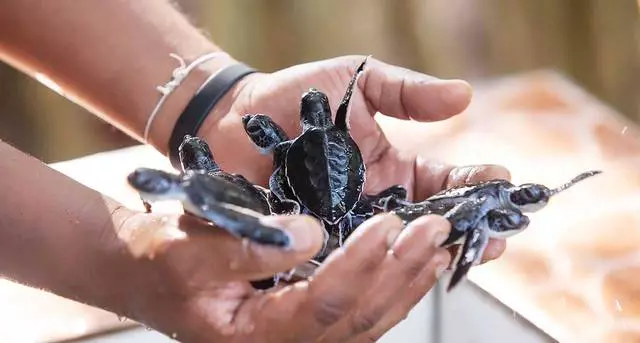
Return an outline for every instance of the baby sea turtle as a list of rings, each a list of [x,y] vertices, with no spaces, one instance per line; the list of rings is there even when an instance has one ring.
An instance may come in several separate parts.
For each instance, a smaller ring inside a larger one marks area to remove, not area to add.
[[[292,200],[285,199],[281,200],[273,195],[271,191],[260,186],[252,183],[243,176],[235,173],[230,173],[223,171],[215,161],[209,146],[202,138],[185,135],[183,141],[179,147],[179,157],[183,171],[189,170],[206,172],[213,177],[225,179],[243,188],[246,194],[246,198],[241,200],[243,204],[253,210],[265,215],[276,214],[297,214],[301,211],[298,203]]]
[[[507,238],[525,230],[531,221],[524,213],[533,213],[545,207],[551,197],[587,178],[601,173],[601,171],[590,171],[581,174],[558,188],[550,189],[540,184],[525,184],[517,186],[505,180],[494,180],[476,184],[456,187],[438,193],[421,202],[413,203],[397,197],[383,199],[374,205],[385,211],[390,211],[398,215],[407,223],[425,214],[435,214],[444,216],[452,225],[452,230],[447,240],[443,243],[443,247],[462,244],[455,259],[455,269],[448,286],[448,291],[455,287],[468,272],[470,268],[480,262],[487,244],[490,238]]]
[[[159,170],[146,168],[138,168],[128,176],[128,183],[138,191],[149,213],[151,209],[150,202],[166,200],[180,200],[186,213],[212,223],[239,238],[246,238],[257,243],[282,247],[290,247],[291,237],[283,230],[262,224],[259,219],[272,213],[265,189],[253,185],[242,176],[223,172],[215,162],[207,145],[202,139],[186,136],[180,148],[180,155],[183,171],[178,175]]]
[[[337,235],[341,245],[345,237],[361,222],[373,215],[373,210],[366,201],[360,201],[365,180],[365,165],[360,151],[349,131],[349,106],[355,85],[367,62],[368,56],[357,68],[350,81],[336,112],[335,121],[332,121],[332,115],[328,97],[319,90],[312,88],[302,96],[300,110],[302,133],[294,139],[289,139],[283,129],[268,116],[263,114],[249,114],[242,117],[245,131],[262,154],[273,153],[274,171],[269,180],[269,189],[281,199],[292,199],[300,203],[302,213],[310,214],[321,220],[330,235]]]

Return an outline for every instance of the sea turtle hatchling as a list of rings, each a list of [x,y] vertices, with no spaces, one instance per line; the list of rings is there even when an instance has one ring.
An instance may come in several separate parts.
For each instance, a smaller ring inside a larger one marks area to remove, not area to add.
[[[472,267],[480,262],[490,238],[507,238],[522,232],[528,227],[530,220],[524,213],[532,213],[544,208],[552,197],[585,179],[601,173],[601,171],[589,171],[580,174],[568,182],[554,189],[550,189],[544,185],[530,183],[517,186],[505,180],[498,179],[475,184],[465,185],[451,188],[438,193],[421,202],[413,203],[403,198],[402,186],[397,186],[385,197],[371,199],[371,203],[376,213],[391,212],[399,216],[406,224],[424,215],[433,214],[441,215],[451,223],[452,229],[442,248],[461,244],[454,262],[454,270],[446,291],[450,291],[459,283]],[[311,261],[302,268],[297,268],[290,277],[290,282],[310,277],[319,264],[315,261]]]
[[[292,199],[300,203],[302,213],[313,215],[322,222],[330,237],[337,237],[340,244],[360,223],[373,215],[373,210],[367,201],[361,200],[365,181],[365,166],[361,152],[349,133],[349,107],[355,85],[367,62],[368,56],[356,69],[347,87],[345,94],[338,107],[333,122],[328,97],[322,92],[313,88],[303,94],[300,107],[300,116],[302,133],[294,139],[289,139],[283,129],[268,116],[263,114],[248,114],[242,117],[245,131],[258,150],[264,154],[273,153],[274,170],[269,180],[269,189],[281,199]]]
[[[454,261],[455,267],[447,289],[449,291],[459,283],[472,266],[479,263],[490,238],[506,238],[522,232],[528,227],[530,220],[524,213],[532,213],[544,208],[552,197],[586,178],[602,173],[599,171],[589,171],[580,174],[568,182],[555,189],[550,189],[544,185],[531,183],[517,186],[506,180],[495,180],[452,188],[436,194],[421,202],[413,203],[397,197],[383,199],[373,206],[379,210],[392,212],[399,216],[406,223],[426,214],[440,214],[452,224],[452,229],[448,238],[441,246],[445,247],[462,244]]]
[[[213,177],[227,180],[241,187],[245,191],[247,198],[241,200],[240,206],[249,206],[249,209],[256,211],[264,215],[277,214],[296,214],[300,213],[300,207],[298,203],[292,200],[285,199],[281,200],[277,197],[268,189],[252,183],[240,174],[225,172],[215,161],[209,146],[203,138],[185,135],[183,141],[179,147],[179,158],[183,172],[188,170],[205,172]]]
[[[254,186],[242,176],[221,171],[213,159],[207,145],[201,139],[187,136],[180,148],[180,156],[184,172],[177,175],[165,171],[146,168],[138,168],[127,177],[128,183],[137,190],[148,212],[152,211],[149,203],[165,200],[177,200],[181,202],[186,213],[192,215],[227,231],[236,237],[248,239],[257,243],[287,248],[291,245],[291,237],[283,230],[263,224],[259,218],[272,214],[268,197],[259,186]]]

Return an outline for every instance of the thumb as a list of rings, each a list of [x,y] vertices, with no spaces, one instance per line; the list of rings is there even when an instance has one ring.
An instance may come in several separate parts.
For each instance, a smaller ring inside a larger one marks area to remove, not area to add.
[[[238,240],[234,237],[227,237],[234,241],[227,240],[218,251],[217,259],[230,262],[226,271],[230,279],[254,280],[272,276],[277,273],[287,271],[306,262],[319,252],[324,243],[324,230],[318,221],[309,216],[302,215],[288,216],[267,216],[262,218],[261,223],[285,231],[290,238],[291,245],[285,249],[251,242]]]
[[[376,59],[370,58],[367,69],[363,75],[362,87],[365,98],[372,105],[376,111],[401,119],[413,119],[419,121],[434,121],[446,119],[463,111],[468,105],[472,96],[471,86],[467,82],[460,80],[444,80],[418,72],[385,63]]]

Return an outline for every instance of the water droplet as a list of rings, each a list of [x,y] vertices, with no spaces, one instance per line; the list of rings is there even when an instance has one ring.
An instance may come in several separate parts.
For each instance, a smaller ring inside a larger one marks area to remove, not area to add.
[[[625,126],[622,130],[621,134],[623,135],[626,134],[628,127],[629,126]]]
[[[149,326],[144,326],[144,329],[147,331],[152,331],[152,328],[148,327]]]
[[[171,339],[175,339],[173,340],[177,339],[178,336],[177,333],[173,332],[175,333],[172,333],[171,337],[173,338]]]
[[[119,316],[117,317],[119,322],[124,322],[128,319],[124,316]]]

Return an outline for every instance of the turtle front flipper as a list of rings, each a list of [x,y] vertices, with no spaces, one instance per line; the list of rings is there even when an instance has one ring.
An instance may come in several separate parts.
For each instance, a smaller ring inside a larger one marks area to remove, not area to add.
[[[345,131],[349,131],[349,109],[353,90],[356,85],[358,78],[364,70],[365,65],[369,57],[368,55],[358,67],[352,77],[346,91],[344,96],[337,110],[335,119],[334,124],[339,130]]]
[[[451,231],[449,236],[442,245],[444,247],[455,244],[470,231],[476,228],[492,209],[487,202],[487,197],[480,197],[480,198],[468,200],[460,203],[444,214],[443,217],[451,223]]]
[[[179,157],[183,171],[187,170],[213,172],[220,171],[220,168],[215,161],[208,145],[202,138],[185,135],[183,141],[179,147]]]
[[[487,216],[488,218],[488,225],[490,229],[490,236],[504,238],[514,235],[525,230],[530,223],[530,219],[520,211],[515,209],[496,209],[490,211]]]
[[[282,143],[289,140],[283,129],[268,116],[263,114],[247,114],[242,117],[243,126],[245,131],[251,140],[261,153],[266,155],[274,151],[277,146]]]
[[[467,274],[471,267],[480,263],[485,249],[488,243],[489,239],[487,220],[485,217],[477,226],[467,231],[464,243],[458,251],[457,260],[455,263],[455,268],[448,285],[447,292],[451,291]]]
[[[287,199],[281,199],[272,191],[268,193],[268,200],[274,214],[285,215],[296,215],[301,213],[301,209],[299,204],[296,201]]]
[[[200,217],[204,218],[233,235],[239,238],[245,238],[260,244],[269,245],[280,247],[289,247],[292,243],[289,235],[284,231],[278,228],[266,225],[260,222],[261,214],[235,205],[229,204],[221,203],[219,204],[210,204],[205,207],[195,208],[190,210]]]

